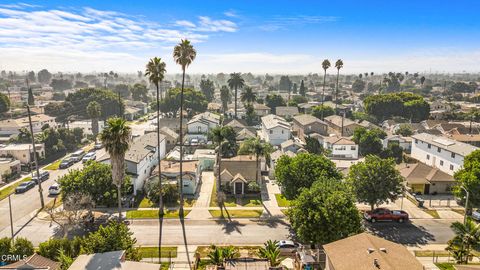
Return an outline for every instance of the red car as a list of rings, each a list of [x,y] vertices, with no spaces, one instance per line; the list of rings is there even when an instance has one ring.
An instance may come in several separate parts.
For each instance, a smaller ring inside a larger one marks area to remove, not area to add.
[[[408,213],[402,210],[391,210],[384,208],[377,208],[372,211],[366,211],[364,214],[364,218],[367,220],[371,222],[382,221],[396,221],[400,223],[402,223],[406,221],[408,221],[409,217]]]

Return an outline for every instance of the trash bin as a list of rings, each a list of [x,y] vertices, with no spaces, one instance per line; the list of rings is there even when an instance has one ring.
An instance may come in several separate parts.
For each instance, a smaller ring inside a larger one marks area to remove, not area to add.
[[[420,198],[416,198],[416,199],[418,203],[418,207],[423,207],[424,205],[424,200]]]

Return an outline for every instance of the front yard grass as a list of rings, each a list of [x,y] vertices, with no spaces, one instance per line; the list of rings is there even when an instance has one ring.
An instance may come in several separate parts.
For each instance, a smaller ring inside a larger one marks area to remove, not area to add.
[[[136,198],[138,199],[136,200],[140,200],[136,208],[151,208],[158,207],[158,204],[151,202],[148,198],[141,196],[140,196]],[[189,198],[184,198],[184,207],[192,207],[196,201],[195,199]],[[177,207],[179,206],[179,202],[175,203],[177,204],[169,203],[165,204],[166,207]]]
[[[255,257],[259,256],[257,254],[260,247],[261,246],[233,246],[236,247],[238,249],[239,253],[244,254],[248,254],[248,257]],[[200,256],[200,258],[207,258],[209,253],[211,249],[210,246],[198,246],[196,250],[196,254],[197,252]],[[218,245],[218,247],[223,247],[222,245]]]
[[[455,212],[463,216],[465,215],[465,209],[457,208],[453,208],[451,209],[454,213]]]
[[[437,211],[436,210],[428,209],[423,209],[423,211],[430,215],[435,219],[439,219],[440,217]]]
[[[416,257],[453,257],[451,253],[445,250],[415,250],[414,253]],[[474,251],[473,252],[474,256],[480,256],[480,252]]]
[[[223,210],[224,216],[224,217],[228,217],[229,214],[230,218],[255,218],[260,217],[263,212],[263,210],[228,210],[228,211]],[[222,217],[222,210],[209,210],[209,211],[212,216],[213,217],[217,218]],[[228,213],[228,215],[227,216],[227,211]]]
[[[52,163],[45,167],[44,166],[44,170],[56,170],[58,169],[60,164],[62,160],[63,159],[60,159]]]
[[[158,210],[131,210],[127,211],[126,216],[129,219],[157,219],[158,217]],[[179,214],[178,210],[173,211],[169,211],[167,210],[164,214],[164,218],[178,218]],[[191,211],[189,210],[184,210],[184,215],[186,216]]]
[[[21,183],[32,180],[31,179],[31,177],[27,177],[19,181],[14,184],[0,190],[0,200],[2,200],[6,198],[12,193],[14,193],[15,190]]]
[[[158,258],[158,252],[159,248],[157,247],[140,247],[138,248],[140,255],[141,253],[142,258]],[[161,256],[163,258],[176,258],[177,256],[177,247],[162,247]]]
[[[290,205],[290,200],[286,199],[283,194],[275,194],[275,195],[277,202],[278,206],[281,207],[289,207]]]

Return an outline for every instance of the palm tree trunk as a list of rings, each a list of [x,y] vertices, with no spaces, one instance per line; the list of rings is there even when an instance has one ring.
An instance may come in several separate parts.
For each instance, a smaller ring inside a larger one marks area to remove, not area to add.
[[[162,232],[162,221],[164,212],[163,211],[163,199],[162,188],[161,167],[161,155],[160,134],[160,123],[159,125],[160,114],[159,103],[160,105],[159,97],[160,93],[159,88],[157,83],[156,86],[156,91],[157,89],[156,95],[157,113],[156,117],[157,121],[157,153],[158,163],[159,191],[159,249],[158,254],[160,259],[161,258],[161,254]]]
[[[121,196],[121,185],[122,187],[121,183],[117,183],[117,198],[118,206],[119,220],[122,220],[122,213]]]
[[[184,207],[183,185],[183,124],[183,113],[184,91],[184,87],[185,71],[185,67],[183,67],[182,80],[181,90],[180,101],[180,128],[179,126],[180,133],[179,140],[180,138],[180,143],[179,147],[180,149],[180,161],[179,165],[180,187],[179,192],[180,190],[180,202],[179,215],[180,219],[184,219],[184,211],[183,207]]]
[[[259,166],[259,156],[257,153],[256,158],[256,183],[259,184],[258,182]]]
[[[335,113],[338,113],[336,112],[337,110],[338,98],[339,82],[339,69],[337,69],[337,74],[336,87],[335,102]]]
[[[235,119],[237,119],[237,86],[235,86]]]
[[[326,76],[326,68],[324,71],[324,79],[322,93],[322,99],[321,103],[322,107],[321,116],[321,120],[324,120],[324,112],[323,108],[324,102],[325,92]]]

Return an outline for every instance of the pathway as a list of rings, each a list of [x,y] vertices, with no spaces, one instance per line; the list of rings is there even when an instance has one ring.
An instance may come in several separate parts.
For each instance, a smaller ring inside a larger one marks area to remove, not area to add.
[[[262,203],[265,208],[266,212],[265,210],[264,216],[269,216],[274,217],[285,216],[282,212],[280,207],[279,207],[276,199],[275,194],[280,194],[280,190],[279,187],[274,180],[271,180],[267,177],[265,177],[264,183],[265,183],[262,187],[261,195],[262,197]]]
[[[199,196],[192,208],[190,213],[185,218],[198,220],[207,219],[211,218],[209,211],[208,211],[215,179],[213,172],[207,171],[202,172],[202,182],[199,193]]]

